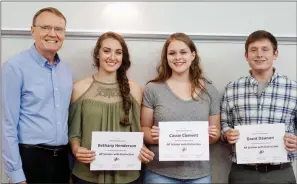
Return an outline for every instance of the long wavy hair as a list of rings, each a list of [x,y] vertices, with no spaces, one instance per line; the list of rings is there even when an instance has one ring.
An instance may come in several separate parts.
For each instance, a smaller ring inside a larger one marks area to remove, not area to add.
[[[208,94],[206,90],[206,89],[201,81],[201,78],[204,82],[206,80],[203,74],[202,68],[200,63],[200,59],[198,55],[197,49],[194,43],[191,38],[187,35],[183,33],[175,33],[171,35],[170,35],[168,39],[166,41],[163,47],[161,56],[161,60],[158,66],[157,65],[157,70],[158,76],[154,79],[148,82],[158,82],[156,83],[164,82],[170,78],[172,74],[172,70],[169,65],[167,60],[168,48],[169,44],[173,41],[176,40],[184,42],[190,49],[191,53],[195,52],[195,57],[191,64],[190,69],[189,67],[189,72],[191,84],[191,95],[193,100],[197,100],[194,95],[198,95],[197,90],[197,88],[200,93],[199,94],[205,93]]]
[[[130,68],[131,64],[128,48],[123,37],[120,35],[114,32],[107,32],[103,34],[98,38],[98,39],[95,47],[93,53],[93,58],[94,66],[98,68],[98,70],[100,66],[100,62],[98,58],[100,49],[101,49],[102,43],[105,39],[110,38],[112,38],[118,41],[119,41],[120,45],[121,45],[123,54],[122,63],[120,67],[118,68],[117,73],[117,80],[119,84],[119,87],[123,103],[123,108],[125,116],[124,117],[120,122],[121,125],[125,126],[132,125],[129,121],[129,112],[131,108],[132,104],[132,102],[130,94],[130,90],[129,81],[127,75],[127,70]]]

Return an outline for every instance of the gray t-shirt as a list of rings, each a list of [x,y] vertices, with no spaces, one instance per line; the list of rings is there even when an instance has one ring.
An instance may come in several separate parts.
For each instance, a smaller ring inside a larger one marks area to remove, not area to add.
[[[258,96],[260,97],[262,93],[268,85],[268,82],[259,82],[257,92],[258,92]]]
[[[157,126],[159,121],[208,121],[208,116],[218,114],[220,111],[220,99],[219,94],[216,88],[207,80],[205,87],[211,98],[205,93],[201,95],[201,98],[197,97],[198,101],[192,100],[183,100],[176,95],[166,83],[150,83],[145,86],[143,100],[142,104],[145,106],[154,110],[154,125]],[[211,167],[209,161],[159,161],[159,149],[158,145],[148,145],[149,149],[155,153],[154,160],[148,164],[147,163],[147,168],[151,171],[160,175],[180,179],[195,179],[211,175]]]

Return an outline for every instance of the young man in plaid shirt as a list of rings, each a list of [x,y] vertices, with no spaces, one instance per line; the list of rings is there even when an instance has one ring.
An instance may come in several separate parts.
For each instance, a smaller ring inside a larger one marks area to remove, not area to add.
[[[273,66],[273,62],[278,58],[277,40],[271,33],[261,30],[251,33],[245,43],[245,57],[251,69],[248,77],[242,77],[235,81],[227,84],[221,105],[221,116],[222,138],[229,144],[233,145],[233,150],[231,154],[231,158],[233,162],[229,175],[229,183],[296,183],[295,177],[291,163],[296,159],[297,139],[296,135],[297,115],[297,85],[296,81],[291,80],[287,77],[278,73]],[[240,135],[239,131],[233,128],[237,125],[270,124],[273,123],[285,123],[286,131],[284,138],[284,144],[288,154],[288,160],[284,163],[275,163],[265,164],[261,163],[255,164],[237,164],[236,161],[235,145]]]

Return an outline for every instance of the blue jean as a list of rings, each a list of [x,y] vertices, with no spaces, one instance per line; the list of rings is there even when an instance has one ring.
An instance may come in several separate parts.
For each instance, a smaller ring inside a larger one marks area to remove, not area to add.
[[[207,183],[211,183],[212,181],[212,177],[210,176],[208,176],[196,179],[177,179],[164,176],[162,176],[148,170],[146,170],[144,174],[144,184],[163,183],[161,184],[168,183],[179,183],[190,184]]]

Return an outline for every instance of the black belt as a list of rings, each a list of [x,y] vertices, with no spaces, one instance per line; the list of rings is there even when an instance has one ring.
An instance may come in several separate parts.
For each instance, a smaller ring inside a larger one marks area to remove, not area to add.
[[[36,145],[30,144],[19,144],[20,147],[27,148],[37,148],[42,149],[53,152],[53,156],[58,156],[58,154],[59,152],[67,150],[68,146],[68,145],[55,146],[51,146],[42,144],[34,144]]]
[[[276,170],[280,170],[291,167],[291,163],[284,163],[282,164],[274,165],[270,164],[266,164],[250,165],[244,165],[246,164],[240,165],[238,163],[238,166],[243,167],[245,169],[254,170],[260,172],[268,172]]]

